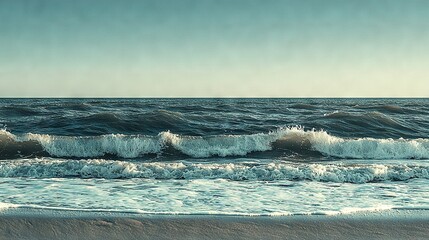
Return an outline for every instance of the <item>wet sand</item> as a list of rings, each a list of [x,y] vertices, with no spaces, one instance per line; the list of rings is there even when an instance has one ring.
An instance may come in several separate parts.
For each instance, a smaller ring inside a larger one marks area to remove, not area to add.
[[[203,215],[149,215],[118,213],[88,212],[53,210],[21,209],[8,209],[0,211],[0,239],[143,239],[429,239],[429,210],[392,210],[380,212],[328,216],[324,215],[312,215],[267,217]]]

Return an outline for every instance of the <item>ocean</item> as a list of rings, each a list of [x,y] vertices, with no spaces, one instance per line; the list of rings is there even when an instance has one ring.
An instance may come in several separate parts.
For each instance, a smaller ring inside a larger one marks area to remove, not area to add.
[[[389,209],[429,209],[429,99],[0,99],[0,209],[24,208],[157,214],[202,214],[263,216],[321,214],[350,214],[362,211],[383,211]]]

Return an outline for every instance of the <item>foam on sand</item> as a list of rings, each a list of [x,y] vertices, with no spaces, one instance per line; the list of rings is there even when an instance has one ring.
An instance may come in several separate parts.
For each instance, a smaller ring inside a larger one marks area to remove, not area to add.
[[[369,214],[342,215],[330,216],[317,215],[309,216],[260,217],[190,215],[192,216],[177,216],[171,215],[155,216],[119,213],[74,212],[46,210],[36,210],[20,209],[0,212],[0,239],[154,239],[290,239],[426,239],[429,235],[429,216],[428,211],[422,211],[392,210],[388,212],[376,212]]]

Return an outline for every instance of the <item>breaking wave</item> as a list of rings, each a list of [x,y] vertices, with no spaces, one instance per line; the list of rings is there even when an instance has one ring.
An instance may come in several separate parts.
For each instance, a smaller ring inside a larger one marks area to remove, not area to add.
[[[205,163],[173,162],[155,162],[151,163],[119,161],[99,159],[84,160],[44,159],[25,159],[27,160],[0,161],[0,177],[61,178],[67,177],[86,178],[104,178],[108,179],[137,178],[164,179],[225,179],[237,181],[252,180],[270,181],[279,180],[334,182],[361,183],[388,181],[404,181],[415,178],[429,179],[429,166],[404,165],[362,164],[349,165],[335,164],[305,164],[283,163],[256,164],[242,163],[209,164]]]
[[[0,158],[4,159],[20,157],[63,157],[90,158],[108,156],[114,156],[122,158],[135,158],[149,154],[163,155],[167,153],[171,155],[180,154],[195,158],[238,156],[245,156],[253,152],[279,153],[286,151],[298,153],[304,156],[316,152],[325,157],[355,159],[429,159],[429,139],[387,139],[365,138],[343,138],[330,135],[326,131],[306,130],[300,127],[287,127],[270,132],[245,135],[186,136],[175,134],[168,131],[160,133],[156,136],[115,134],[96,136],[60,136],[28,133],[20,136],[15,135],[5,130],[0,130]]]

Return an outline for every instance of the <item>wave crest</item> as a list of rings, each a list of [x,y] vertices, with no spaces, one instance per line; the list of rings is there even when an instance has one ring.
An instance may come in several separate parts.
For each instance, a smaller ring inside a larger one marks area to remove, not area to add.
[[[112,134],[92,137],[78,137],[56,136],[44,134],[35,134],[29,133],[18,137],[4,130],[0,134],[0,142],[6,143],[0,146],[2,158],[6,158],[16,154],[21,157],[26,154],[32,156],[40,156],[40,151],[45,151],[48,156],[61,157],[101,157],[107,155],[111,155],[123,158],[135,158],[147,154],[161,154],[168,152],[173,155],[177,153],[196,158],[239,156],[245,156],[253,152],[265,152],[280,153],[287,151],[300,154],[304,156],[313,156],[315,152],[327,157],[361,159],[429,159],[429,139],[406,139],[342,138],[330,135],[326,131],[306,130],[300,127],[279,128],[274,132],[245,135],[186,136],[179,135],[169,132],[162,132],[156,136]]]
[[[107,154],[110,154],[126,158],[135,158],[142,155],[152,153],[160,153],[162,148],[162,143],[155,138],[136,136],[128,136],[120,134],[113,134],[96,137],[76,137],[54,136],[43,134],[33,134],[29,133],[24,138],[26,140],[33,140],[39,142],[50,155],[60,157],[92,157],[103,156]]]

